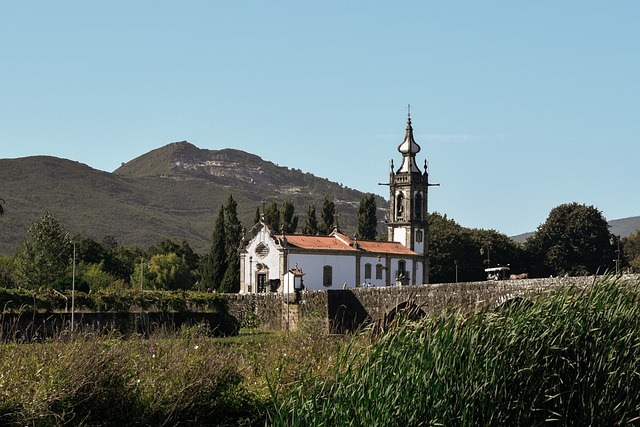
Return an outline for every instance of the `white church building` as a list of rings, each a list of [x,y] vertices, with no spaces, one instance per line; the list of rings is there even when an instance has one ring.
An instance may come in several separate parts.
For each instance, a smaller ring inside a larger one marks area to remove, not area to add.
[[[240,293],[246,294],[275,292],[292,293],[295,289],[318,290],[352,288],[358,286],[377,286],[413,285],[428,283],[429,260],[428,249],[427,205],[429,184],[426,162],[423,171],[417,166],[415,156],[421,149],[414,139],[411,119],[409,114],[404,141],[397,147],[402,156],[402,164],[396,171],[392,160],[389,182],[390,196],[390,208],[387,220],[388,241],[377,241],[361,240],[347,236],[336,228],[327,236],[278,233],[270,228],[263,219],[252,228],[240,246]]]

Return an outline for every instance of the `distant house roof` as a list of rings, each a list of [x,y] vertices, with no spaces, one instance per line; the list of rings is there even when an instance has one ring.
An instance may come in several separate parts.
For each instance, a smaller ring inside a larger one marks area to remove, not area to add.
[[[401,255],[418,255],[417,253],[409,249],[400,243],[394,242],[355,240],[339,232],[334,232],[328,236],[316,236],[293,234],[284,236],[289,246],[302,249],[315,250],[324,250],[354,252],[365,252]]]

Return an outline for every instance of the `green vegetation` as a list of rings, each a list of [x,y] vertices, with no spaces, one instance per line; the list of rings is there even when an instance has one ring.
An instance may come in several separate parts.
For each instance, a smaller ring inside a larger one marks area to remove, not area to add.
[[[351,425],[404,426],[433,425],[537,425],[549,422],[565,425],[624,425],[640,421],[640,283],[606,276],[587,289],[569,288],[557,293],[466,316],[454,311],[414,322],[400,317],[382,332],[364,332],[351,337],[326,336],[320,320],[303,322],[299,331],[288,334],[255,333],[229,339],[213,339],[197,327],[185,327],[173,334],[156,334],[150,338],[62,334],[59,338],[36,344],[9,342],[0,346],[0,423],[22,425],[175,425],[249,425],[332,426]]]
[[[198,288],[226,292],[238,292],[240,285],[239,271],[240,265],[237,249],[242,237],[242,228],[237,216],[237,204],[230,194],[226,204],[220,207],[213,231],[211,247],[208,253],[202,261],[202,281]]]
[[[320,235],[328,235],[333,231],[336,212],[336,206],[334,201],[325,196],[323,202],[320,215],[320,223],[318,227],[318,231]]]
[[[0,180],[3,184],[1,197],[8,203],[0,203],[5,212],[2,221],[3,236],[0,242],[0,255],[13,255],[24,238],[25,229],[48,209],[72,235],[80,233],[100,242],[104,235],[114,236],[118,243],[130,247],[147,247],[159,240],[169,239],[188,242],[197,253],[203,254],[207,252],[217,208],[224,203],[230,191],[238,203],[238,217],[248,230],[253,224],[256,205],[263,199],[292,200],[298,212],[303,212],[309,204],[321,205],[324,195],[329,194],[337,202],[341,215],[341,226],[346,230],[355,230],[355,207],[363,193],[308,173],[274,164],[257,156],[237,150],[200,150],[187,142],[168,145],[130,161],[113,173],[99,171],[77,162],[50,157],[38,156],[16,159],[0,159]],[[379,197],[379,205],[385,202]]]
[[[226,299],[223,294],[192,291],[142,291],[134,289],[108,289],[89,293],[75,292],[75,311],[106,312],[134,312],[139,310],[150,311],[165,311],[226,312]],[[4,312],[26,313],[31,312],[68,312],[71,307],[71,291],[61,292],[53,290],[30,290],[19,288],[10,289],[0,288],[0,306]]]
[[[39,221],[35,222],[27,231],[26,239],[19,248],[15,257],[15,275],[17,284],[26,288],[35,288],[45,284],[52,285],[65,274],[72,256],[72,243],[65,228],[47,211]]]
[[[367,193],[362,199],[356,213],[357,220],[356,235],[359,239],[366,240],[375,240],[377,236],[377,207],[374,195],[371,193]]]
[[[594,207],[573,203],[558,206],[552,209],[545,223],[540,226],[535,235],[528,239],[525,245],[532,257],[538,276],[559,275],[581,275],[594,274],[605,266],[610,266],[614,255],[614,250],[610,244],[611,234],[606,220],[600,211]]]
[[[630,267],[636,271],[640,271],[640,228],[627,237],[622,239],[622,243],[623,253],[621,254],[624,260],[628,260]]]
[[[516,303],[492,312],[481,312],[465,317],[453,311],[421,322],[406,322],[388,332],[364,351],[343,350],[337,360],[334,377],[328,380],[317,376],[311,371],[288,393],[272,393],[275,412],[269,412],[271,425],[312,425],[317,426],[350,425],[355,419],[357,425],[397,426],[436,425],[539,425],[550,421],[563,425],[619,425],[637,423],[640,419],[640,309],[638,303],[639,283],[630,283],[608,278],[596,283],[590,290],[570,289],[532,303]]]
[[[318,235],[318,224],[315,205],[312,204],[307,207],[307,211],[306,218],[301,230],[302,234],[307,235]]]

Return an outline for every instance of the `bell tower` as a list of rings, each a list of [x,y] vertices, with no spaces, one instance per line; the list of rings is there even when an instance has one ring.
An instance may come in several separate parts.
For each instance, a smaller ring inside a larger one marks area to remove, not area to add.
[[[416,162],[416,155],[421,149],[414,138],[409,108],[406,132],[403,142],[398,146],[398,150],[402,155],[402,163],[396,171],[392,160],[389,182],[390,192],[390,208],[387,221],[388,231],[388,241],[394,241],[402,244],[422,256],[422,265],[415,266],[414,271],[417,283],[429,283],[428,224],[427,220],[428,196],[428,187],[434,184],[429,184],[426,159],[424,163],[424,171],[421,171]]]

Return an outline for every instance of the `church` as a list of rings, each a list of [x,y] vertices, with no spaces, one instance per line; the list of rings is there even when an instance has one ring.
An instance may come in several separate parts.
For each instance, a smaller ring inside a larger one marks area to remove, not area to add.
[[[423,172],[416,162],[416,154],[421,150],[414,138],[411,117],[409,112],[405,136],[398,149],[402,156],[401,163],[396,171],[392,160],[389,178],[390,208],[387,220],[388,241],[359,240],[344,234],[336,227],[329,236],[293,234],[284,234],[272,229],[261,219],[242,240],[240,247],[240,293],[247,294],[276,292],[283,293],[292,293],[296,290],[320,290],[352,288],[358,286],[368,286],[375,287],[424,284],[429,282],[429,268],[427,206],[429,182],[426,159]]]

